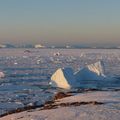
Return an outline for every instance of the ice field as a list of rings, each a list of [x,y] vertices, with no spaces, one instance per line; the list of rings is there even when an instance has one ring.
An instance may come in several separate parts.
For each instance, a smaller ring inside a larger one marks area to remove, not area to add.
[[[46,100],[50,99],[53,94],[57,91],[55,88],[53,88],[48,84],[50,80],[51,75],[55,72],[56,69],[64,67],[69,67],[73,68],[74,72],[78,71],[79,68],[82,68],[87,65],[98,61],[102,61],[104,64],[105,74],[113,78],[113,80],[109,81],[92,81],[86,80],[88,81],[83,81],[80,88],[90,88],[109,89],[107,90],[114,89],[120,89],[120,50],[118,49],[26,49],[0,49],[0,72],[4,73],[5,77],[0,78],[0,114],[2,114],[6,112],[7,111],[15,109],[21,107],[28,106],[34,104],[43,104]]]

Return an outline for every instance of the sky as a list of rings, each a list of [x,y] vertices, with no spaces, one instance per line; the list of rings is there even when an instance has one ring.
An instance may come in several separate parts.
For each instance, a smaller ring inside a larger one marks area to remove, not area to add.
[[[10,43],[11,44],[36,44],[55,45],[76,45],[99,46],[103,46],[120,45],[120,0],[0,0],[0,44]]]

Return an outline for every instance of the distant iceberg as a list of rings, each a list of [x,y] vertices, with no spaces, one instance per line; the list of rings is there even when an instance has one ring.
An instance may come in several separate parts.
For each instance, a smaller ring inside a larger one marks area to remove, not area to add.
[[[40,44],[38,44],[34,46],[36,47],[34,48],[44,48],[46,47]]]
[[[97,62],[93,64],[88,65],[78,71],[79,72],[73,73],[73,70],[70,68],[64,68],[62,69],[60,68],[52,75],[50,85],[54,87],[60,87],[58,88],[68,89],[76,87],[79,87],[80,85],[80,81],[89,80],[103,80],[107,77],[106,76],[104,73],[104,66],[102,62],[100,61],[98,62]]]

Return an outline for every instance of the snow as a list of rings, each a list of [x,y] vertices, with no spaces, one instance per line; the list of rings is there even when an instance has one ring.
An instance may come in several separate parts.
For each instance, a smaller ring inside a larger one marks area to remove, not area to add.
[[[2,118],[0,118],[0,120],[18,120],[16,119],[23,120],[119,120],[120,116],[120,95],[119,97],[120,92],[115,92],[109,91],[111,92],[100,91],[95,92],[81,93],[74,96],[72,96],[58,100],[54,103],[56,104],[63,103],[84,102],[85,100],[86,102],[95,101],[103,102],[105,104],[99,105],[89,104],[85,105],[75,106],[70,106],[62,107],[64,106],[59,106],[55,109],[43,110],[38,109],[32,110],[27,111],[10,115],[6,116]]]
[[[83,93],[79,93],[75,95],[70,97],[66,97],[62,99],[60,99],[57,101],[55,102],[58,103],[65,103],[69,102],[68,103],[77,102],[80,101],[78,102],[82,102],[85,101],[83,102],[95,101],[104,103],[108,104],[115,103],[120,103],[120,94],[119,96],[120,92],[119,90],[118,92],[112,91],[91,91],[89,92]]]

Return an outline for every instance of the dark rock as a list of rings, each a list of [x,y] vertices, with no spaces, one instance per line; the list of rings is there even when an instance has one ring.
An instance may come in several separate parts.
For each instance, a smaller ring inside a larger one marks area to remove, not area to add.
[[[54,96],[54,100],[61,99],[66,97],[73,96],[69,93],[60,92],[58,93]]]

